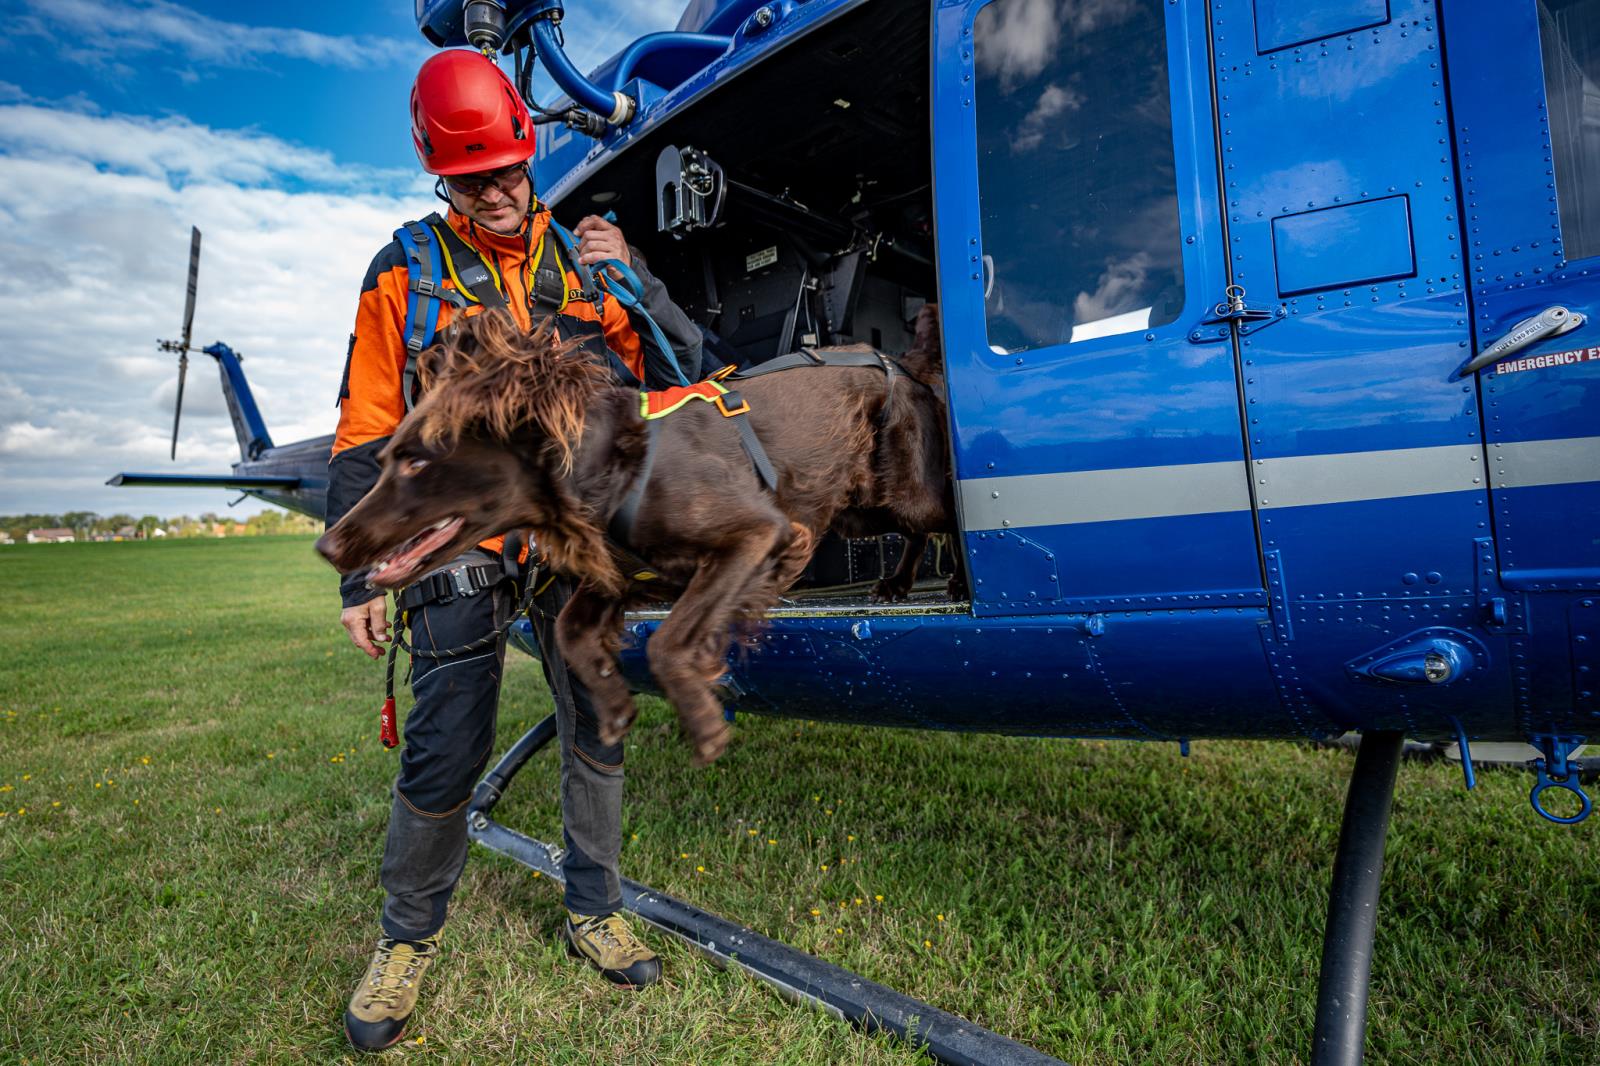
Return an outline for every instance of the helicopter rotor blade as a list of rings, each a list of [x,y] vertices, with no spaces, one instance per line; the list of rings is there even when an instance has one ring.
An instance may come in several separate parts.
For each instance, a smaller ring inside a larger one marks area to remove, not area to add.
[[[184,387],[188,360],[187,351],[180,353],[178,380],[174,417],[170,459],[175,461],[176,445],[178,437],[178,430],[184,391]]]
[[[191,243],[187,282],[187,293],[182,335],[182,348],[185,354],[190,345],[196,301],[198,267],[201,244],[201,233],[197,227],[191,226]],[[187,362],[186,355],[180,362],[180,399],[181,397],[182,365]]]

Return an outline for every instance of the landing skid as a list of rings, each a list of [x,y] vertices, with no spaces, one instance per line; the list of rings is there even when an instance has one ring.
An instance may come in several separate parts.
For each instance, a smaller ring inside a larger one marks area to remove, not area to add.
[[[939,1062],[960,1066],[1064,1066],[1060,1061],[785,944],[625,878],[622,882],[623,907],[654,927],[680,939],[722,966],[735,966],[772,987],[789,1000],[817,1007],[870,1033],[887,1032],[929,1051]],[[1369,733],[1362,739],[1350,783],[1331,884],[1311,1060],[1312,1066],[1357,1066],[1363,1059],[1368,991],[1384,850],[1396,776],[1404,742],[1400,732]],[[469,838],[562,884],[561,849],[494,822],[491,814],[515,774],[557,735],[553,714],[529,729],[488,772],[476,788],[467,815]]]
[[[1060,1061],[792,947],[625,878],[621,880],[623,907],[654,927],[679,938],[720,965],[735,966],[776,989],[786,999],[817,1007],[870,1033],[887,1032],[928,1051],[941,1062],[958,1066],[1065,1066]],[[511,779],[523,765],[557,735],[553,714],[534,726],[515,743],[477,786],[468,811],[469,837],[482,846],[506,856],[558,882],[564,882],[560,847],[534,839],[491,820],[491,813]]]

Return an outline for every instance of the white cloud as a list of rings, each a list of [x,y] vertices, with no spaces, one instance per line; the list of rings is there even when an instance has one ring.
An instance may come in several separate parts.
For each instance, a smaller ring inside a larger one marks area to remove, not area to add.
[[[1035,106],[1020,124],[1012,142],[1012,151],[1018,153],[1032,151],[1041,145],[1052,120],[1069,110],[1075,111],[1081,108],[1084,99],[1080,92],[1054,84],[1046,85]]]
[[[253,25],[216,19],[169,0],[136,0],[130,3],[107,3],[102,0],[24,0],[26,13],[13,22],[13,31],[58,41],[81,61],[115,64],[115,56],[164,52],[178,60],[212,66],[231,67],[252,65],[269,56],[292,58],[328,66],[362,69],[386,65],[419,63],[428,50],[422,40],[404,41],[392,38],[339,36],[292,28]]]
[[[1123,259],[1108,262],[1098,279],[1094,292],[1078,292],[1074,302],[1074,320],[1078,323],[1089,323],[1134,310],[1146,303],[1150,295],[1150,288],[1147,281],[1151,265],[1151,257],[1147,252],[1139,251]]]
[[[194,340],[201,345],[220,338],[245,355],[245,368],[269,429],[278,443],[329,433],[336,423],[335,397],[361,281],[371,258],[399,223],[433,209],[426,179],[403,172],[361,171],[327,155],[249,131],[215,130],[186,121],[87,115],[29,104],[0,106],[0,314],[8,323],[4,358],[0,358],[0,513],[78,509],[170,513],[217,510],[228,494],[108,488],[102,482],[116,471],[227,472],[239,456],[212,359],[193,353],[187,382],[178,464],[167,462],[177,357],[156,351],[154,341],[180,330],[190,224],[204,233]]]

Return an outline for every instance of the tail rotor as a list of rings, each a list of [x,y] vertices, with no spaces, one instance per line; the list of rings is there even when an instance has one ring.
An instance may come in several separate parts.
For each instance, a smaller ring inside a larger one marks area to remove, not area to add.
[[[201,243],[201,234],[197,227],[192,227],[186,302],[181,341],[161,340],[157,344],[161,350],[179,353],[178,378],[171,449],[171,458],[175,460],[176,446],[188,361],[188,354],[191,349],[192,327],[196,301],[198,267]]]

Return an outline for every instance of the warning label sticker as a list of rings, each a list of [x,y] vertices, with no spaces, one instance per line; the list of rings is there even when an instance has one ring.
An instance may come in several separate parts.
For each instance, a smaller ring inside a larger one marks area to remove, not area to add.
[[[1494,376],[1498,376],[1530,370],[1538,370],[1600,360],[1600,346],[1591,347],[1506,360],[1496,365]]]
[[[777,246],[772,246],[747,255],[745,261],[746,272],[749,273],[777,262],[778,258]]]

